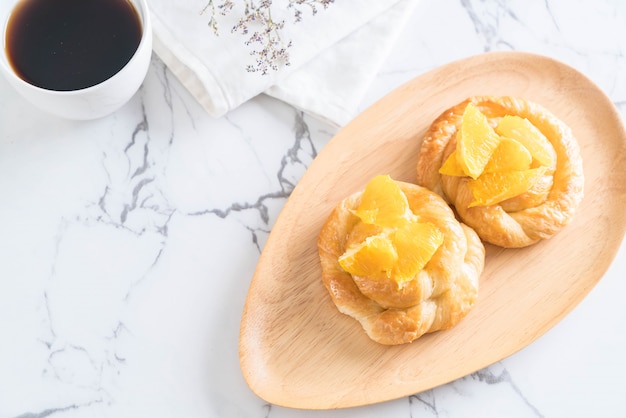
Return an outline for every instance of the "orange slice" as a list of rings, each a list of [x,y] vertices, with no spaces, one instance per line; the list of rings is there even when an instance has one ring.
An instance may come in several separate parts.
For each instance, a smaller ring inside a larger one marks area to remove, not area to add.
[[[354,213],[362,220],[356,223],[346,238],[348,249],[338,259],[339,264],[343,270],[352,275],[378,280],[392,279],[399,283],[414,279],[430,260],[442,243],[444,238],[443,234],[434,224],[420,221],[410,210],[406,196],[398,184],[387,175],[381,175],[373,178],[367,185],[361,197],[361,201]]]
[[[359,245],[347,250],[338,260],[341,267],[347,272],[353,275],[375,279],[381,279],[390,278],[395,265],[398,259],[398,254],[390,238],[387,235],[382,234],[368,237]]]
[[[367,185],[362,195],[360,203],[355,213],[363,222],[384,227],[393,227],[397,225],[402,224],[410,213],[408,202],[406,197],[398,185],[387,175],[380,175],[373,178]]]
[[[425,267],[442,243],[444,239],[444,235],[434,224],[427,222],[410,222],[395,232],[392,239],[398,254],[398,259],[393,272],[393,278],[398,282],[402,282],[412,280]]]
[[[485,115],[474,105],[470,103],[465,109],[462,118],[460,130],[460,135],[457,135],[457,160],[464,173],[475,180],[481,174],[498,145],[500,141],[500,137],[489,124]]]
[[[449,156],[439,170],[440,174],[452,176],[467,176],[463,170],[459,164],[457,160],[457,153],[455,149]]]
[[[541,167],[532,169],[515,171],[485,173],[476,180],[469,180],[468,185],[474,197],[474,201],[469,204],[469,207],[493,205],[526,192],[545,174],[547,167]]]
[[[556,153],[552,145],[545,135],[535,126],[531,122],[524,118],[518,116],[506,115],[500,121],[495,129],[498,134],[517,140],[526,147],[532,156],[539,164],[552,168],[556,167]]]
[[[513,171],[526,170],[530,168],[533,157],[526,147],[514,139],[508,138],[502,138],[483,171],[483,173]]]

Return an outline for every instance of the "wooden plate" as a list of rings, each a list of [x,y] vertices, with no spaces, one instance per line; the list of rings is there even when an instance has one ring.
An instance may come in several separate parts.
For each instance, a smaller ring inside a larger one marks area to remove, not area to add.
[[[573,69],[552,59],[526,53],[508,52],[479,55],[443,66],[411,81],[386,96],[347,125],[325,147],[306,172],[285,205],[269,237],[249,289],[240,329],[240,360],[243,374],[252,391],[268,402],[292,408],[325,409],[365,405],[410,395],[457,379],[507,357],[534,341],[570,312],[603,276],[620,246],[626,224],[626,132],[613,104],[594,83]],[[316,243],[320,228],[334,206],[347,195],[362,188],[375,174],[390,174],[394,179],[415,182],[416,160],[425,130],[442,111],[472,95],[514,95],[542,104],[571,127],[580,144],[584,163],[586,195],[572,222],[552,239],[524,249],[506,250],[487,245],[486,267],[481,279],[479,301],[467,317],[453,329],[424,336],[409,345],[387,347],[370,341],[356,321],[338,312],[323,285]]]

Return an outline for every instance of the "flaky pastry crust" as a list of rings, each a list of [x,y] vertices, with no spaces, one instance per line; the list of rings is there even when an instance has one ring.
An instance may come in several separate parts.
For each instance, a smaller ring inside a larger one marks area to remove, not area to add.
[[[339,311],[358,320],[369,337],[378,343],[392,345],[408,343],[427,333],[451,328],[463,318],[475,303],[478,295],[479,278],[484,266],[484,246],[475,232],[470,228],[458,222],[448,204],[439,196],[423,187],[397,181],[408,200],[411,211],[422,220],[435,224],[444,234],[444,241],[424,268],[415,278],[400,285],[394,279],[378,280],[352,276],[341,268],[338,259],[345,251],[351,235],[360,220],[353,212],[359,205],[362,192],[356,193],[346,198],[334,209],[321,230],[318,240],[318,246],[321,262],[323,282]]]
[[[510,97],[476,96],[468,99],[448,109],[435,120],[427,131],[418,157],[417,168],[417,183],[441,195],[454,206],[461,220],[474,229],[484,241],[506,248],[524,247],[553,236],[568,223],[582,200],[584,192],[583,166],[578,144],[569,127],[546,109],[535,103],[518,98]],[[460,126],[464,109],[470,102],[477,106],[494,127],[500,118],[506,115],[516,115],[527,119],[544,134],[553,146],[557,157],[556,168],[550,171],[528,192],[495,205],[467,207],[474,198],[467,185],[469,178],[444,175],[439,175],[439,168],[456,147],[456,133]]]

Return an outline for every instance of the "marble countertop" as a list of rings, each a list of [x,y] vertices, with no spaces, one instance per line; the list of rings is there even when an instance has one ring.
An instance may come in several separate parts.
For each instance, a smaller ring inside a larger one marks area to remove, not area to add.
[[[283,205],[306,168],[338,130],[282,102],[261,95],[218,119],[209,117],[155,55],[143,87],[124,108],[107,118],[88,122],[68,122],[41,113],[18,96],[4,79],[0,79],[0,412],[0,418],[141,417],[455,417],[626,417],[626,303],[626,245],[622,245],[604,278],[566,318],[530,346],[478,372],[432,390],[380,404],[335,411],[301,411],[271,405],[253,395],[243,379],[238,360],[239,323],[247,289],[264,244]],[[623,118],[626,114],[626,4],[620,0],[538,1],[421,0],[397,43],[363,99],[361,110],[411,78],[453,60],[489,51],[508,50],[530,51],[556,58],[590,77],[611,99]]]

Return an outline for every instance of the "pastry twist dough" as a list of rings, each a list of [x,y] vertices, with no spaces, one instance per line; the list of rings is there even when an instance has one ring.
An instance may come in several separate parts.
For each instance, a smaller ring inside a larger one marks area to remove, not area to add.
[[[578,145],[569,127],[546,109],[537,104],[517,98],[510,97],[477,96],[470,98],[443,112],[432,124],[426,133],[418,158],[417,167],[417,183],[440,194],[454,206],[461,220],[473,228],[484,241],[507,248],[523,247],[551,237],[569,222],[583,197],[584,181],[582,161]],[[439,175],[439,169],[456,146],[456,133],[461,124],[464,109],[470,102],[477,106],[493,126],[504,115],[516,115],[527,119],[544,134],[553,146],[557,157],[556,168],[550,171],[528,192],[495,205],[467,207],[474,197],[467,186],[469,178],[444,175]]]
[[[342,201],[333,211],[322,228],[318,240],[318,247],[321,261],[323,281],[339,311],[358,320],[370,338],[379,343],[389,345],[408,343],[426,333],[451,328],[466,315],[476,301],[478,292],[478,280],[484,266],[484,246],[474,231],[456,220],[451,209],[441,197],[423,187],[407,183],[397,182],[407,197],[411,211],[423,221],[434,223],[444,235],[444,241],[424,268],[414,279],[400,284],[392,278],[385,280],[354,277],[342,269],[337,260],[344,253],[351,239],[352,232],[357,231],[360,220],[353,212],[359,205],[362,192],[355,193]]]

